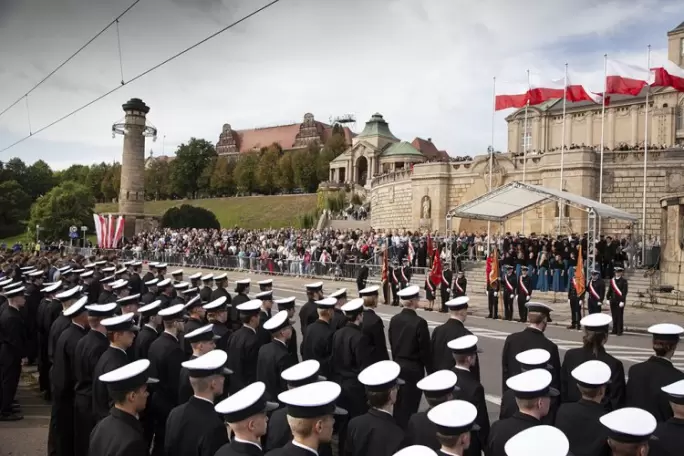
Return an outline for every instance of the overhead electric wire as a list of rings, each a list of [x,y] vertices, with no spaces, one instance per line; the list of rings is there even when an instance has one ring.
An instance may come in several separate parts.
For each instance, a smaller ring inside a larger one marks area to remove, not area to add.
[[[129,84],[141,78],[190,51],[223,33],[233,27],[247,20],[281,1],[282,0],[272,0],[271,2],[234,22],[212,34],[198,42],[159,63],[110,90],[78,108],[70,112],[30,134],[20,139],[8,146],[0,150],[0,154],[55,125],[99,101]]]
[[[23,95],[1,112],[0,113],[0,117],[20,102],[24,98],[39,87],[87,47],[113,25],[118,22],[120,18],[124,16],[129,11],[142,0],[136,0],[129,7],[113,20],[69,57]]]

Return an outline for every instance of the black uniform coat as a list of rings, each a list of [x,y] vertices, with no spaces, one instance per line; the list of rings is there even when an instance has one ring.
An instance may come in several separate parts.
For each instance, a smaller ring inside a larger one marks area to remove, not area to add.
[[[259,325],[257,329],[257,334],[259,341],[259,345],[262,346],[268,344],[272,339],[271,332],[263,328],[264,323],[271,318],[271,314],[270,310],[266,311],[262,309],[259,314]]]
[[[169,415],[166,426],[165,456],[214,456],[219,449],[228,442],[228,437],[226,427],[223,421],[214,409],[214,404],[209,401],[192,396],[187,402],[174,408]]]
[[[429,447],[435,451],[439,450],[441,446],[436,437],[437,430],[437,426],[428,419],[427,415],[427,411],[413,413],[409,420],[406,432],[406,437],[407,445],[420,445]]]
[[[71,325],[71,319],[63,315],[60,310],[60,314],[58,317],[53,323],[50,328],[48,339],[48,355],[51,363],[54,363],[54,350],[56,346],[59,336]]]
[[[272,413],[269,419],[265,441],[264,451],[268,451],[282,447],[292,440],[293,437],[287,419],[287,407],[281,407]],[[331,443],[321,444],[318,450],[319,456],[333,456]]]
[[[146,288],[143,283],[140,276],[137,272],[133,272],[130,277],[128,286],[131,288],[131,294],[143,294],[146,292]]]
[[[89,454],[93,456],[148,456],[148,446],[143,436],[143,430],[141,425],[137,418],[119,409],[113,408],[109,416],[100,421],[93,430],[90,439]]]
[[[211,297],[213,291],[211,287],[205,285],[200,291],[199,296],[200,294],[200,299],[203,303],[207,303],[211,301]]]
[[[330,360],[332,352],[332,338],[335,331],[329,322],[319,319],[307,327],[307,333],[304,338],[302,344],[302,359],[305,360],[313,359],[318,361],[320,364],[319,374],[327,378],[330,376]]]
[[[239,293],[235,295],[235,296],[232,300],[232,305],[235,309],[238,305],[248,302],[251,299],[247,294],[243,293]]]
[[[577,387],[577,383],[571,373],[575,368],[587,361],[592,360],[598,360],[607,364],[611,370],[611,381],[606,386],[606,393],[602,402],[607,411],[613,411],[623,407],[625,403],[625,377],[624,368],[622,362],[608,353],[602,348],[596,356],[590,349],[581,347],[568,350],[564,357],[560,375],[560,382],[561,402],[575,402],[581,400],[581,395]]]
[[[559,384],[560,370],[560,362],[559,351],[557,345],[546,337],[543,332],[535,328],[527,327],[522,331],[511,334],[506,338],[502,352],[502,391],[506,391],[509,388],[505,385],[507,379],[522,372],[520,364],[515,358],[517,354],[530,349],[544,349],[548,351],[551,357],[549,361],[552,367],[551,372],[553,377],[552,382],[552,386],[558,388]]]
[[[151,346],[154,341],[158,337],[159,333],[156,329],[146,324],[145,323],[136,336],[134,343],[134,354],[135,360],[143,359],[147,359],[150,346]]]
[[[520,410],[515,399],[515,394],[513,390],[508,389],[502,394],[499,412],[499,420],[503,420],[512,416]],[[556,413],[560,405],[560,400],[556,397],[550,397],[551,401],[548,414],[541,419],[541,423],[547,425],[553,425]]]
[[[233,371],[233,373],[230,378],[230,393],[233,394],[248,385],[256,381],[257,373],[257,364],[260,345],[255,329],[247,326],[243,326],[231,335],[228,342],[228,355],[227,367]]]
[[[587,304],[589,313],[593,313],[593,311],[600,311],[600,305],[605,298],[605,284],[603,279],[592,280],[590,279],[587,284],[586,291],[587,295]]]
[[[334,312],[333,317],[331,323],[331,328],[334,332],[340,329],[346,325],[347,319],[342,310],[338,308],[334,308]]]
[[[359,326],[349,322],[345,327],[335,332],[333,336],[331,363],[331,380],[339,384],[342,390],[339,400],[339,406],[346,409],[350,419],[366,412],[365,390],[363,385],[358,380],[359,373],[374,362],[371,358],[368,348],[369,342]]]
[[[110,290],[102,290],[99,295],[98,300],[98,304],[104,304],[116,302],[117,298],[118,299],[116,295]]]
[[[451,318],[443,324],[434,329],[432,333],[430,350],[431,356],[431,369],[430,373],[440,370],[453,368],[455,364],[452,352],[447,346],[450,341],[463,336],[473,334],[465,327],[463,322],[455,318]],[[471,372],[475,375],[479,383],[480,377],[479,356],[477,356],[475,365],[471,368]]]
[[[391,456],[406,445],[404,433],[402,429],[398,426],[391,414],[377,409],[371,408],[366,414],[356,417],[349,422],[348,426],[344,449],[347,456],[364,456],[368,455],[387,456]]]
[[[265,454],[269,456],[311,456],[315,454],[308,450],[295,445],[291,441],[281,448],[272,450]]]
[[[221,350],[226,351],[228,346],[228,341],[233,331],[224,323],[217,321],[209,321],[210,324],[214,324],[212,329],[215,335],[219,336],[219,338],[216,342],[216,348]]]
[[[662,387],[683,379],[684,373],[673,366],[672,361],[652,355],[648,360],[634,365],[629,370],[626,388],[626,406],[642,408],[652,414],[658,422],[668,421],[673,415],[667,396],[661,389]]]
[[[284,370],[296,364],[288,350],[286,345],[280,340],[274,339],[269,343],[259,348],[256,373],[256,380],[263,382],[266,386],[266,392],[268,400],[276,402],[279,394],[287,389],[287,385],[286,381],[282,379],[281,374]]]
[[[99,359],[92,374],[92,399],[93,413],[96,420],[99,421],[106,417],[112,406],[106,384],[100,381],[99,377],[103,374],[128,364],[130,360],[128,356],[124,350],[110,346],[105,351]]]
[[[649,444],[651,448],[648,455],[659,456],[673,456],[681,454],[684,443],[684,420],[673,417],[664,422],[659,423],[654,434],[657,440],[652,440]]]
[[[377,315],[373,309],[365,309],[363,312],[363,321],[361,326],[363,333],[367,336],[369,344],[368,349],[373,363],[383,360],[388,360],[389,358],[387,348],[383,321]]]
[[[485,456],[507,456],[504,447],[507,441],[513,436],[526,429],[543,424],[534,417],[517,411],[512,417],[492,423],[489,439],[485,451]]]
[[[39,305],[37,317],[38,353],[38,363],[40,387],[41,391],[50,391],[50,386],[49,373],[51,365],[51,360],[48,351],[50,329],[53,322],[58,318],[62,311],[62,306],[60,302],[49,298],[44,298]]]
[[[206,325],[198,319],[194,318],[188,318],[183,327],[183,333],[188,334]],[[190,342],[185,341],[184,337],[181,337],[181,346],[188,357],[192,354],[192,348]]]
[[[604,406],[595,402],[581,399],[577,402],[567,403],[561,405],[556,415],[555,426],[565,434],[570,443],[570,451],[573,456],[594,456],[599,455],[606,442],[607,434],[604,426],[599,422],[599,418],[607,412]]]
[[[475,422],[480,427],[479,431],[471,431],[471,440],[470,447],[465,451],[464,456],[481,456],[481,451],[485,448],[489,436],[490,426],[489,417],[486,404],[484,388],[483,387],[473,372],[459,368],[455,368],[454,371],[457,376],[457,386],[461,389],[454,393],[454,399],[464,400],[474,405],[477,410],[477,414]]]
[[[241,442],[234,440],[229,443],[224,445],[216,452],[215,456],[263,456],[264,452],[257,444]]]
[[[190,382],[189,371],[185,367],[181,367],[179,375],[179,382],[178,401],[177,403],[181,405],[184,404],[194,395],[194,391]],[[198,357],[192,354],[188,360],[196,359]]]
[[[306,327],[310,324],[314,322],[318,319],[317,306],[314,300],[310,299],[301,307],[299,311],[300,325],[302,337],[305,337],[306,331]]]
[[[464,277],[459,277],[453,282],[452,297],[454,298],[464,296],[466,296],[467,290],[467,279]]]

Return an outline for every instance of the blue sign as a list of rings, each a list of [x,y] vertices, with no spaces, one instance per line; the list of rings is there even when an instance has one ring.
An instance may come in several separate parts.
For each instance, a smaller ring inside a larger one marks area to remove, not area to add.
[[[75,239],[79,238],[79,234],[76,232],[73,232],[69,233],[69,235],[71,239]]]

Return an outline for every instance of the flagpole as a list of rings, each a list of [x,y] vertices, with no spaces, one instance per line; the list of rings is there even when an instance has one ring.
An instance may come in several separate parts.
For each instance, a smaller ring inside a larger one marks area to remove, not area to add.
[[[493,158],[494,150],[495,124],[496,104],[496,76],[493,79],[493,107],[491,129],[491,138],[490,149],[489,166],[488,191],[491,192],[492,190]],[[487,221],[487,257],[490,253],[491,235],[491,221]]]
[[[642,264],[645,264],[645,256],[646,246],[645,242],[646,228],[646,217],[647,183],[648,144],[649,121],[648,117],[649,113],[649,106],[650,82],[650,68],[651,46],[648,44],[647,61],[648,79],[645,106],[645,130],[644,153],[643,176],[643,190],[642,213]]]
[[[566,107],[568,75],[568,63],[565,64],[564,86],[563,101],[562,124],[562,143],[561,152],[560,175],[560,182],[559,187],[560,191],[563,191],[564,156],[566,127]],[[561,235],[561,230],[564,205],[562,199],[559,203],[559,208],[558,223],[557,234]]]
[[[526,157],[529,143],[528,139],[527,130],[528,122],[528,118],[529,96],[527,102],[525,106],[524,121],[523,144],[523,169],[522,182],[525,183],[526,179]],[[524,235],[525,231],[525,212],[522,212],[521,217],[521,231]],[[528,94],[530,89],[530,71],[527,69]]]
[[[604,87],[602,95],[601,128],[600,151],[600,161],[599,184],[599,202],[602,203],[603,187],[603,175],[604,153],[605,129],[605,106],[607,86],[607,61],[608,59],[607,54],[604,54]],[[598,225],[598,232],[601,233],[601,219],[599,216]]]

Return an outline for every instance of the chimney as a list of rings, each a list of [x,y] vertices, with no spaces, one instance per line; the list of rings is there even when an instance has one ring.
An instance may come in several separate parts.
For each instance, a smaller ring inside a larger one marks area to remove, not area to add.
[[[432,138],[428,138],[428,142],[432,143]]]

